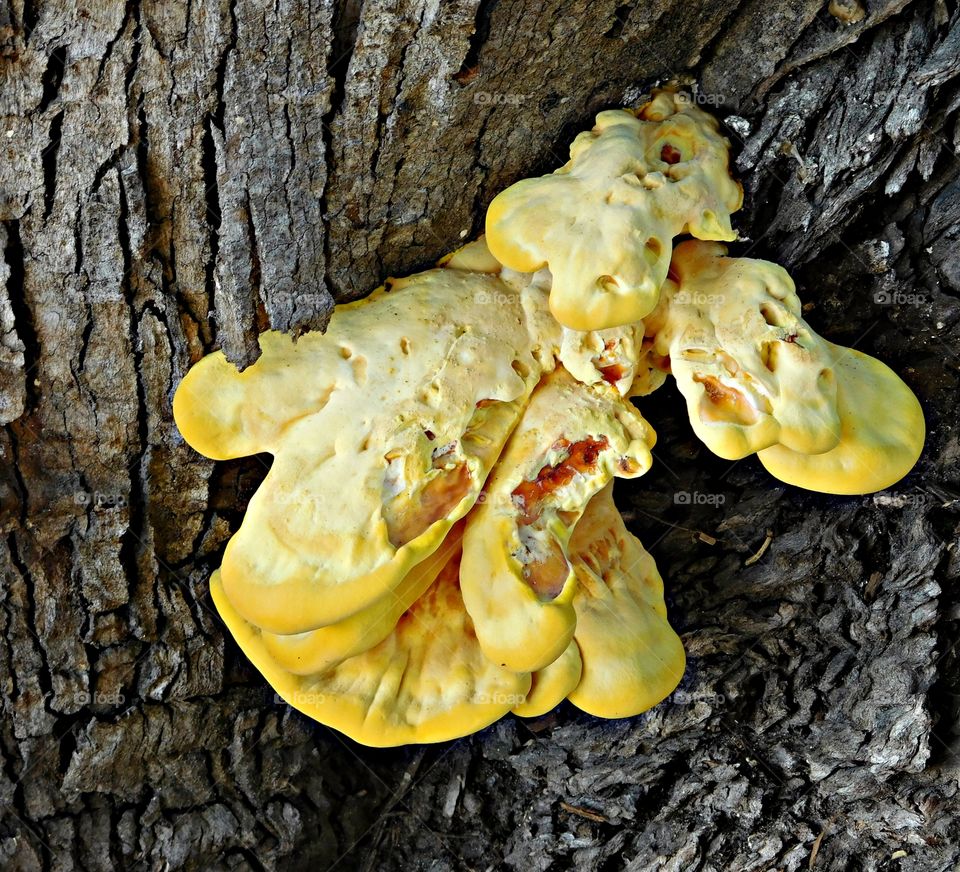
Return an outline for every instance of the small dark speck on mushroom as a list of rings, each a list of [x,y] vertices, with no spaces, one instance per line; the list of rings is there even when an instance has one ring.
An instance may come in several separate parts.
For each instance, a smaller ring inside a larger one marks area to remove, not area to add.
[[[668,143],[662,147],[660,156],[662,161],[672,165],[678,163],[681,159],[681,152],[675,147]]]

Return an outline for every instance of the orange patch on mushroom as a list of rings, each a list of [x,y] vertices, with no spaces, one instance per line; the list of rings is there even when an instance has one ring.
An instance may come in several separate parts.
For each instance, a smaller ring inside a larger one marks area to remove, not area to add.
[[[414,500],[405,500],[398,507],[396,500],[385,507],[384,515],[391,544],[398,549],[422,534],[435,522],[448,516],[467,494],[471,486],[471,477],[466,464],[460,463],[448,470],[444,470],[426,483]]]
[[[540,516],[542,501],[557,490],[570,482],[577,473],[582,474],[591,471],[595,468],[599,455],[609,444],[606,436],[599,439],[587,438],[571,444],[565,439],[560,440],[553,446],[561,448],[569,446],[566,458],[555,465],[543,467],[534,480],[521,482],[512,492],[512,496],[518,500],[523,513],[520,520],[521,526],[534,523]]]
[[[725,421],[733,420],[749,424],[755,423],[757,419],[757,412],[740,392],[726,386],[714,376],[694,375],[693,381],[703,385],[707,398],[711,405],[702,407],[702,411],[708,420]]]
[[[600,367],[600,372],[604,380],[611,384],[615,384],[626,376],[627,370],[623,365],[618,363]]]
[[[660,155],[661,160],[668,164],[672,165],[678,163],[681,159],[682,156],[680,151],[669,143],[667,143],[662,147]]]
[[[526,564],[523,568],[523,578],[542,601],[550,601],[556,599],[561,593],[567,581],[570,571],[570,567],[562,548],[556,540],[550,539],[546,544],[548,551],[547,555],[541,560]]]

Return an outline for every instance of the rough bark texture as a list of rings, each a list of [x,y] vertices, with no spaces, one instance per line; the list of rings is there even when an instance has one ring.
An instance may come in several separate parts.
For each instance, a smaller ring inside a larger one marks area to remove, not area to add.
[[[949,870],[960,860],[960,681],[957,656],[960,325],[959,177],[960,12],[944,0],[869,0],[864,19],[848,25],[827,11],[825,0],[651,0],[459,0],[455,2],[184,0],[16,0],[0,6],[0,560],[0,867],[7,869],[324,868],[408,869]],[[886,495],[841,500],[777,486],[752,458],[732,465],[712,457],[694,441],[670,386],[642,406],[660,434],[655,472],[617,494],[667,579],[672,617],[688,645],[690,667],[678,694],[645,717],[602,723],[566,707],[532,724],[508,718],[483,734],[444,746],[379,752],[358,747],[284,707],[241,656],[212,609],[205,583],[265,466],[259,461],[212,464],[186,448],[171,422],[171,391],[190,363],[219,344],[241,363],[255,357],[257,330],[322,328],[334,302],[367,292],[385,276],[423,267],[479,229],[488,199],[512,180],[556,165],[573,133],[598,109],[632,102],[652,83],[670,78],[691,84],[726,120],[747,194],[738,252],[773,257],[794,270],[812,322],[826,337],[880,355],[909,381],[927,410],[931,436],[917,471]],[[746,563],[771,531],[767,553]]]

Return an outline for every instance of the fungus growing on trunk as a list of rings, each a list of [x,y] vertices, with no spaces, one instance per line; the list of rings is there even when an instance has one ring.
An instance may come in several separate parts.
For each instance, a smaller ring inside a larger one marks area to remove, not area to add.
[[[673,238],[684,232],[706,240],[735,240],[729,217],[742,205],[742,189],[728,174],[728,142],[719,134],[717,121],[680,94],[663,90],[636,111],[612,110],[599,113],[593,129],[579,134],[570,147],[570,161],[550,175],[519,181],[495,197],[486,215],[486,241],[494,257],[513,270],[531,273],[547,265],[553,277],[549,308],[562,325],[578,331],[600,330],[641,321],[656,305],[670,263]]]
[[[686,402],[688,415],[696,435],[716,454],[727,459],[737,459],[779,443],[806,454],[826,451],[836,445],[839,435],[836,386],[829,345],[804,322],[792,279],[781,267],[763,260],[726,257],[725,245],[687,240],[675,249],[671,278],[666,281],[658,308],[644,322],[656,354],[670,361],[669,367]]]
[[[570,701],[590,714],[610,718],[625,717],[643,712],[661,701],[674,690],[684,673],[685,657],[681,641],[668,622],[663,597],[663,583],[654,561],[637,538],[628,531],[613,501],[611,482],[590,500],[573,534],[569,547],[577,583],[572,603],[576,616],[575,639],[582,657],[582,673],[576,688],[569,693]]]
[[[723,245],[688,240],[675,249],[671,273],[657,309],[645,322],[657,352],[665,358],[687,403],[687,412],[696,435],[716,454],[731,460],[756,452],[767,471],[787,483],[830,494],[863,494],[889,487],[908,473],[920,455],[926,433],[922,411],[916,397],[897,375],[881,362],[861,352],[831,343],[819,336],[802,317],[793,281],[780,266],[761,260],[727,257]]]
[[[495,662],[517,672],[534,672],[553,662],[570,645],[576,622],[572,600],[577,585],[568,558],[569,538],[589,499],[615,476],[633,478],[649,469],[655,434],[637,410],[608,385],[597,388],[585,387],[560,367],[542,380],[489,478],[482,499],[466,520],[461,578],[464,601],[473,620],[482,650]]]
[[[444,551],[445,560],[434,582],[400,617],[389,633],[379,643],[320,672],[305,674],[294,674],[272,656],[260,629],[243,618],[234,607],[218,572],[210,581],[211,594],[220,613],[240,647],[283,699],[305,714],[367,745],[380,747],[411,743],[438,742],[463,736],[489,725],[525,700],[531,684],[530,674],[512,672],[490,661],[481,652],[459,591],[460,549],[455,546]]]
[[[830,344],[832,366],[837,375],[838,406],[840,422],[837,445],[826,452],[806,455],[778,444],[757,453],[761,463],[776,478],[799,487],[824,493],[851,495],[871,493],[890,487],[910,472],[920,456],[925,438],[925,421],[920,403],[907,385],[885,364],[855,349]]]
[[[300,633],[333,624],[364,609],[395,588],[415,565],[433,553],[454,523],[468,512],[545,366],[553,366],[552,354],[538,351],[550,340],[531,331],[525,311],[546,307],[540,290],[517,291],[492,275],[452,269],[437,269],[396,281],[360,302],[338,307],[325,334],[307,334],[296,341],[275,332],[261,336],[261,359],[240,373],[219,352],[202,359],[185,377],[174,398],[174,413],[182,434],[199,452],[218,460],[266,451],[274,455],[273,467],[249,504],[244,522],[228,545],[222,564],[222,585],[238,613],[264,629],[279,634]]]
[[[714,120],[676,93],[661,91],[637,111],[603,111],[593,130],[576,137],[568,164],[550,176],[519,182],[496,198],[487,215],[487,234],[443,258],[441,267],[395,281],[360,302],[339,306],[325,334],[261,336],[262,358],[241,373],[216,352],[193,366],[175,394],[174,413],[182,435],[195,449],[216,460],[269,451],[275,460],[211,580],[211,597],[241,648],[281,696],[302,712],[371,746],[440,741],[468,734],[509,713],[537,717],[566,698],[590,714],[610,718],[636,715],[666,698],[684,675],[685,651],[665,615],[663,584],[652,557],[628,530],[612,499],[612,478],[635,478],[650,469],[655,432],[627,398],[648,395],[673,373],[695,433],[714,453],[732,460],[755,452],[769,472],[788,483],[829,493],[854,494],[885,488],[909,472],[923,447],[924,423],[919,403],[907,386],[880,361],[821,339],[804,320],[793,282],[782,268],[764,261],[727,256],[725,246],[697,240],[733,240],[729,214],[741,206],[741,188],[729,176],[727,146]],[[695,236],[673,248],[674,236]]]

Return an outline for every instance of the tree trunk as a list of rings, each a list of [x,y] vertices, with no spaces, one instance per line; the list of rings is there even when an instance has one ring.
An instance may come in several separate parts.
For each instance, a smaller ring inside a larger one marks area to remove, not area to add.
[[[528,0],[394,1],[111,0],[13,2],[0,6],[0,486],[0,695],[0,867],[7,869],[392,869],[951,870],[960,859],[957,542],[960,459],[956,413],[960,356],[959,14],[953,0],[871,0],[860,22],[853,0],[828,13],[825,0],[655,1]],[[747,193],[736,253],[772,257],[793,270],[813,325],[829,339],[870,351],[894,367],[922,398],[931,431],[919,469],[887,495],[838,499],[778,486],[752,458],[732,465],[711,456],[694,440],[672,386],[641,405],[660,435],[655,470],[617,493],[666,579],[671,616],[687,646],[690,667],[678,694],[643,717],[603,723],[566,706],[532,724],[508,717],[480,735],[442,746],[379,751],[359,747],[283,706],[225,633],[206,584],[264,471],[261,459],[213,464],[184,445],[171,420],[171,393],[191,362],[220,345],[240,364],[255,358],[257,331],[322,329],[334,303],[364,294],[386,277],[422,268],[480,230],[486,203],[511,181],[558,165],[572,136],[601,108],[634,103],[650,84],[672,78],[724,117]],[[677,503],[682,491],[713,497]]]

